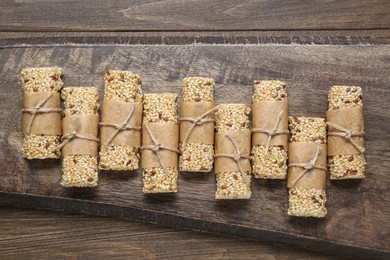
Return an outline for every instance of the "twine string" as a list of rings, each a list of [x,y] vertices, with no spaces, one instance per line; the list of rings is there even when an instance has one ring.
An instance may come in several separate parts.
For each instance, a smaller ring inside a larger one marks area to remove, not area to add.
[[[185,147],[185,143],[186,144],[189,137],[196,126],[198,126],[202,125],[206,123],[214,122],[215,120],[216,119],[211,119],[203,118],[217,110],[220,106],[220,105],[217,106],[207,111],[198,117],[197,118],[185,117],[180,118],[180,121],[188,121],[192,123],[190,127],[188,129],[184,138],[182,145],[182,147]]]
[[[305,169],[298,175],[298,177],[293,181],[291,182],[292,186],[295,186],[298,181],[306,174],[310,171],[314,169],[325,170],[326,172],[326,167],[324,167],[316,164],[322,151],[322,147],[318,147],[314,156],[309,162],[305,163],[291,163],[287,166],[290,168],[291,167],[297,167]]]
[[[330,126],[338,131],[329,131],[328,134],[330,136],[337,136],[342,137],[351,143],[359,152],[363,153],[365,152],[365,148],[357,143],[351,138],[356,137],[361,137],[365,135],[364,131],[361,132],[353,131],[350,130],[333,123],[328,121],[326,125]]]
[[[268,152],[271,142],[272,138],[277,135],[288,134],[288,132],[287,130],[283,131],[279,131],[277,130],[280,124],[282,118],[283,112],[281,110],[277,117],[276,123],[273,129],[269,130],[261,128],[255,128],[251,130],[253,134],[254,133],[263,133],[267,135],[268,136],[266,146],[266,150],[265,154],[268,154]]]
[[[171,148],[161,144],[154,135],[149,126],[147,122],[144,122],[144,124],[147,130],[149,136],[153,143],[152,145],[147,145],[141,146],[141,150],[150,150],[156,154],[157,158],[159,163],[163,169],[166,175],[168,175],[169,174],[168,169],[160,154],[161,150],[165,150],[170,151],[175,153],[180,154],[180,151],[177,149]]]
[[[61,112],[61,109],[59,108],[42,108],[47,101],[53,96],[53,93],[50,93],[43,99],[33,108],[29,109],[22,109],[22,112],[25,113],[30,113],[31,115],[26,131],[27,135],[30,135],[32,126],[34,121],[36,117],[36,114],[40,113],[44,113]]]
[[[70,133],[66,135],[62,136],[61,141],[62,141],[60,145],[57,146],[57,150],[60,150],[65,146],[72,140],[75,138],[91,141],[98,142],[99,140],[98,138],[90,136],[83,135],[78,133],[75,130]]]
[[[111,127],[115,128],[115,130],[112,134],[105,142],[103,145],[104,146],[108,146],[112,141],[119,133],[120,131],[127,130],[135,130],[140,131],[141,129],[141,127],[133,125],[128,125],[134,113],[135,107],[134,109],[134,104],[132,104],[131,110],[127,117],[126,118],[121,124],[109,123],[103,122],[99,123],[100,126],[107,127]]]
[[[242,153],[241,152],[238,145],[234,139],[229,135],[226,135],[226,137],[230,140],[233,145],[235,149],[236,154],[223,154],[225,153],[219,154],[215,154],[214,156],[215,158],[222,157],[233,159],[236,163],[242,176],[245,183],[248,183],[248,179],[246,174],[242,167],[241,162],[242,159],[250,160],[250,157],[245,155]]]

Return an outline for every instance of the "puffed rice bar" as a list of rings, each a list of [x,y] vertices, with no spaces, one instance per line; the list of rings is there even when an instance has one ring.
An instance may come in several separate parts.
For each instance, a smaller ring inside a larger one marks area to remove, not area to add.
[[[252,170],[255,178],[274,179],[285,179],[287,174],[287,165],[288,151],[286,146],[270,146],[267,153],[265,145],[254,145],[252,148]],[[276,101],[287,100],[286,83],[278,80],[256,80],[254,86],[254,90],[253,103],[263,101]]]
[[[173,123],[177,124],[178,120],[177,113],[177,106],[176,102],[177,98],[177,94],[169,93],[165,93],[157,94],[154,93],[150,94],[145,94],[143,102],[143,122],[169,123]],[[168,175],[162,167],[154,167],[152,168],[143,168],[143,192],[148,193],[154,193],[177,192],[177,182],[178,170],[177,168],[167,167]]]
[[[313,217],[322,218],[327,214],[327,210],[325,206],[326,200],[326,192],[324,189],[312,188],[289,188],[289,202],[288,215],[302,217]],[[289,126],[291,134],[290,142],[309,142],[320,144],[326,144],[326,124],[324,118],[295,117],[289,117]]]
[[[105,75],[105,91],[104,98],[111,99],[131,103],[137,103],[142,104],[142,97],[141,78],[140,76],[129,71],[108,70]],[[140,159],[139,150],[137,147],[132,147],[124,145],[110,144],[106,146],[103,144],[100,148],[100,154],[99,169],[104,170],[134,170],[138,169],[139,159]]]
[[[22,88],[24,92],[59,92],[63,86],[63,83],[61,79],[62,69],[54,67],[52,68],[26,68],[21,71],[23,84]],[[23,137],[23,156],[27,159],[37,159],[60,158],[61,154],[57,147],[60,143],[61,136],[55,135],[44,135],[30,134]]]
[[[213,166],[214,158],[214,145],[210,144],[195,143],[191,143],[187,142],[185,146],[186,147],[180,146],[182,153],[179,159],[179,163],[180,171],[186,171],[195,172],[199,171],[206,172],[211,172]],[[214,80],[210,78],[200,77],[188,77],[183,79],[182,94],[182,102],[194,102],[213,103]]]
[[[249,120],[250,108],[243,104],[225,104],[220,107],[215,114],[216,122],[216,131],[219,133],[225,133],[231,131],[249,131]],[[247,171],[247,177],[248,183],[246,183],[242,175],[239,171],[237,172],[223,172],[216,174],[217,186],[217,190],[215,196],[216,199],[249,199],[251,195],[250,185],[251,173]]]
[[[62,166],[62,178],[61,185],[67,187],[93,187],[97,185],[98,177],[98,166],[97,156],[87,155],[69,155],[63,157]],[[63,89],[61,96],[64,101],[64,111],[65,117],[72,115],[98,115],[98,110],[99,106],[98,99],[98,92],[97,88],[91,87],[67,87]]]
[[[366,165],[364,154],[357,154],[353,155],[341,155],[329,156],[328,163],[330,174],[330,179],[336,180],[339,179],[347,179],[351,178],[355,179],[364,178],[365,176],[365,163]],[[362,97],[362,88],[355,86],[333,86],[330,90],[328,96],[329,110],[343,109],[348,108],[352,108],[358,106],[363,106]]]

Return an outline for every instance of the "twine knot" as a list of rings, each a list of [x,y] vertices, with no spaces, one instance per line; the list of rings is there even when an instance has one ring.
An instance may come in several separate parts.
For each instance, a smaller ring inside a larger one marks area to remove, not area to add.
[[[79,134],[75,129],[68,134],[65,135],[61,137],[61,144],[59,144],[56,148],[57,150],[61,150],[64,146],[68,144],[71,140],[75,138],[91,141],[98,142],[99,140],[98,138],[91,136],[87,136]]]
[[[226,135],[226,137],[230,140],[234,147],[236,152],[235,154],[215,154],[214,157],[216,158],[221,157],[230,158],[234,160],[236,162],[240,172],[244,181],[244,182],[248,184],[249,181],[247,176],[243,168],[242,169],[241,160],[244,159],[248,160],[250,159],[249,156],[244,155],[240,150],[238,145],[236,141],[229,135]]]
[[[310,161],[304,166],[302,167],[306,170],[310,170],[314,168],[315,164],[316,163],[312,160]]]
[[[39,111],[40,107],[39,104],[37,105],[31,110],[31,114],[35,114]]]
[[[120,131],[127,130],[135,130],[140,131],[141,129],[141,127],[137,126],[130,126],[128,125],[133,115],[135,108],[133,103],[130,112],[126,118],[123,122],[119,124],[112,123],[108,123],[102,122],[98,124],[104,127],[111,127],[115,128],[115,130],[111,136],[107,139],[103,145],[104,146],[108,146],[119,133]]]
[[[161,148],[161,144],[158,143],[158,144],[153,145],[151,148],[152,151],[154,152],[158,152]]]
[[[322,147],[318,147],[314,156],[309,162],[305,163],[290,163],[288,166],[289,168],[294,167],[299,167],[305,169],[300,174],[295,180],[291,182],[292,186],[296,186],[295,185],[303,176],[309,172],[314,169],[317,169],[326,171],[326,167],[324,167],[316,164],[322,151]]]
[[[198,126],[203,124],[207,122],[206,120],[200,117],[199,117],[195,119],[194,122],[197,126],[198,124]]]
[[[53,92],[49,94],[33,108],[29,109],[22,109],[22,112],[25,113],[30,113],[31,115],[31,117],[26,130],[27,135],[28,135],[32,132],[31,131],[32,126],[37,114],[40,113],[44,113],[61,112],[61,109],[59,108],[43,108],[43,107],[48,100],[53,96],[54,92]]]
[[[160,154],[161,150],[165,150],[179,154],[180,154],[180,151],[178,149],[172,148],[166,146],[161,144],[156,138],[150,128],[147,122],[144,122],[144,124],[149,136],[153,143],[152,145],[147,145],[141,146],[141,150],[150,150],[156,154],[157,158],[159,163],[163,169],[166,175],[170,174],[169,173],[168,169],[162,158]]]
[[[340,126],[331,122],[327,121],[326,124],[331,127],[335,129],[337,131],[328,131],[328,135],[331,136],[338,136],[343,138],[351,143],[359,152],[363,153],[365,152],[365,148],[364,147],[360,145],[351,138],[356,137],[361,137],[365,135],[364,131],[359,132],[350,130]]]
[[[255,128],[250,131],[253,133],[262,133],[267,135],[268,136],[266,145],[266,149],[265,154],[269,154],[268,153],[272,138],[277,135],[288,134],[288,132],[287,130],[283,131],[278,131],[278,128],[282,119],[283,111],[280,111],[277,118],[276,123],[273,128],[274,129],[269,130],[261,128]]]
[[[269,133],[270,136],[272,137],[276,135],[277,135],[277,129],[273,128],[275,129],[272,129]]]
[[[242,154],[240,153],[236,153],[238,154],[234,155],[234,159],[237,163],[238,162],[241,160],[242,156]]]
[[[348,129],[345,133],[344,138],[348,140],[348,139],[352,138],[352,132],[349,130]]]
[[[216,121],[213,119],[208,118],[210,119],[203,118],[212,113],[220,107],[218,106],[215,107],[207,111],[198,117],[196,118],[192,118],[188,117],[180,118],[180,121],[187,121],[192,122],[191,126],[189,127],[183,140],[182,147],[184,148],[187,141],[192,132],[196,126],[198,126],[202,125],[206,123],[210,123]]]

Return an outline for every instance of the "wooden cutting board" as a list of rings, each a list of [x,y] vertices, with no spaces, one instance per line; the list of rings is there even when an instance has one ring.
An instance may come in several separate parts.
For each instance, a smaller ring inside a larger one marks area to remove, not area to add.
[[[215,37],[200,44],[192,44],[182,37],[168,38],[169,44],[158,38],[141,37],[142,41],[153,44],[141,44],[130,38],[119,44],[109,40],[100,39],[98,44],[85,44],[80,40],[75,44],[65,38],[41,45],[39,40],[23,45],[23,38],[7,39],[0,48],[0,205],[68,211],[123,218],[203,231],[243,236],[275,243],[283,243],[316,250],[352,256],[386,258],[390,251],[390,150],[389,146],[390,108],[390,45],[380,43],[384,39],[364,39],[366,45],[346,39],[316,38],[285,39],[252,37],[243,40],[246,44],[239,44],[231,38],[220,41]],[[328,215],[323,220],[287,217],[288,195],[285,180],[264,180],[252,179],[252,198],[247,201],[218,201],[214,200],[215,186],[215,174],[179,173],[179,193],[167,195],[146,195],[142,193],[141,172],[99,172],[99,185],[95,188],[64,188],[60,186],[61,160],[26,160],[22,158],[21,109],[22,92],[20,71],[23,67],[59,66],[64,69],[64,86],[98,86],[101,99],[103,95],[103,75],[107,66],[112,69],[128,69],[142,76],[144,92],[181,92],[181,79],[187,76],[205,76],[214,78],[216,83],[215,94],[216,104],[242,102],[250,106],[254,79],[279,79],[287,82],[290,114],[324,117],[327,106],[327,92],[332,85],[362,85],[366,128],[367,154],[367,178],[360,181],[328,181]],[[214,41],[221,44],[207,44]]]

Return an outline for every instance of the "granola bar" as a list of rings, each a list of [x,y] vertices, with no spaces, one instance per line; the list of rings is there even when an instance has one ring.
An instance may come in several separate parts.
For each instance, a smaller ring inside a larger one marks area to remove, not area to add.
[[[191,132],[191,127],[194,122],[181,121],[180,132],[180,148],[182,153],[179,160],[179,165],[180,171],[199,172],[211,172],[213,167],[214,157],[214,122],[211,121],[204,124],[195,126]],[[183,80],[181,114],[183,118],[190,115],[194,119],[200,116],[214,107],[213,100],[214,80],[209,78],[201,77],[188,77]],[[212,119],[214,113],[211,113],[203,118]]]
[[[68,143],[63,149],[62,174],[62,178],[61,185],[67,187],[93,187],[97,185],[98,177],[97,142],[85,140],[80,140],[86,142],[86,144],[91,146],[93,151],[86,151],[81,154],[71,151],[67,152],[63,151],[74,142],[78,142],[81,141],[75,138]],[[61,96],[64,102],[64,112],[65,116],[63,120],[64,137],[66,133],[64,121],[76,118],[77,126],[74,127],[89,128],[93,128],[92,132],[97,135],[98,111],[98,92],[97,88],[91,87],[68,87],[63,89]],[[85,149],[85,147],[73,147],[73,149]],[[93,123],[88,123],[92,119]]]
[[[365,178],[365,165],[366,163],[364,153],[353,148],[338,154],[329,154],[328,164],[330,173],[330,179],[334,180],[349,179],[358,179]],[[363,107],[362,96],[362,91],[361,87],[353,86],[332,86],[328,94],[329,108],[328,113],[336,112],[349,111],[356,109],[360,109]],[[340,146],[340,141],[334,144]],[[362,112],[357,112],[362,117]],[[361,126],[364,128],[363,121]],[[353,113],[347,113],[351,116]]]
[[[32,120],[32,116],[31,112],[24,112],[23,117],[23,132],[24,136],[23,141],[23,156],[27,159],[37,159],[58,158],[62,157],[60,151],[56,147],[60,144],[61,132],[60,95],[57,93],[61,90],[63,83],[61,79],[62,69],[54,67],[52,68],[26,68],[22,70],[23,96],[24,110],[34,108],[29,105],[36,105],[40,102],[45,99],[47,95],[51,95],[50,99],[41,108],[46,108],[50,106],[59,110],[59,112],[47,113],[37,113]],[[49,127],[51,129],[50,134],[47,133]],[[46,124],[52,124],[49,126]]]
[[[261,125],[265,124],[271,129],[275,123],[279,123],[279,128],[287,132],[288,130],[287,119],[288,115],[287,100],[286,83],[278,80],[257,80],[254,85],[253,106],[253,128],[256,128],[255,123],[257,119]],[[267,150],[267,143],[255,144],[255,132],[253,138],[254,145],[252,147],[252,170],[255,178],[274,179],[285,179],[287,174],[288,142],[288,134],[275,135],[269,140],[270,144]],[[283,112],[280,119],[280,122],[277,122],[277,114],[279,110]],[[255,105],[259,105],[259,109],[256,109]]]
[[[177,94],[169,93],[164,93],[158,94],[153,93],[149,94],[145,94],[143,104],[144,104],[143,109],[144,109],[143,116],[143,122],[151,126],[154,124],[159,124],[159,126],[168,128],[169,127],[177,126],[178,117],[177,116],[177,106],[176,102],[177,98]],[[145,167],[146,160],[151,156],[146,154],[147,150],[143,150],[142,155],[143,190],[144,193],[158,193],[177,192],[177,180],[178,170],[177,166],[168,166],[164,169],[158,161],[155,167]],[[144,124],[143,129],[143,146],[144,144],[145,137],[149,135]],[[159,131],[154,131],[153,134],[156,135],[160,133],[164,133],[165,129],[159,129]],[[176,165],[177,163],[177,153],[173,156],[171,151],[170,155],[176,158]],[[178,144],[178,135],[176,146],[171,148],[177,148]],[[174,133],[170,133],[168,134],[175,138]],[[157,140],[162,143],[161,137]],[[170,162],[164,161],[166,164]],[[175,165],[175,163],[171,164]]]
[[[241,143],[246,143],[248,147],[240,147],[241,150],[248,149],[248,156],[250,151],[250,139],[249,120],[250,108],[243,104],[223,104],[218,109],[215,115],[216,119],[216,128],[217,132],[216,141],[216,157],[219,152],[219,147],[221,144],[218,137],[218,134],[231,135],[237,134],[237,136],[242,135],[247,139]],[[249,199],[251,196],[250,183],[251,173],[251,169],[249,160],[245,161],[241,159],[240,164],[247,164],[242,166],[246,175],[246,179],[239,170],[230,171],[223,167],[222,162],[220,163],[217,156],[216,163],[216,170],[217,190],[215,196],[216,199]],[[236,162],[230,159],[229,163],[233,163],[236,167]],[[225,137],[224,142],[228,142]],[[217,169],[221,166],[221,170]],[[245,151],[239,151],[242,153]]]
[[[325,206],[326,200],[326,193],[324,188],[296,187],[289,187],[289,202],[288,215],[302,217],[313,217],[322,218],[327,214],[327,210]],[[324,118],[297,117],[289,117],[289,125],[291,133],[290,142],[297,143],[302,143],[322,145],[326,145],[326,126]],[[326,176],[323,174],[320,181],[325,183]],[[313,172],[308,174],[314,174]]]
[[[115,102],[108,102],[113,100],[118,102],[122,102],[130,104],[135,104],[139,105],[141,109],[140,111],[142,114],[142,99],[141,78],[140,76],[129,71],[110,70],[106,72],[104,80],[105,82],[105,89],[104,100],[102,110],[102,121],[104,121],[105,110],[112,110],[116,109]],[[105,142],[105,139],[111,138],[113,133],[111,131],[109,137],[105,138],[102,138],[108,134],[102,132],[106,131],[110,131],[102,127],[101,134],[101,140],[99,168],[101,170],[137,170],[140,158],[138,145],[134,147],[116,139],[117,135],[109,142]],[[135,114],[133,110],[132,117],[143,116],[140,114]],[[136,140],[140,143],[140,135],[137,134]],[[134,136],[126,136],[130,139],[134,139]],[[112,112],[118,115],[120,111],[117,112]],[[119,124],[123,122],[116,122]]]

